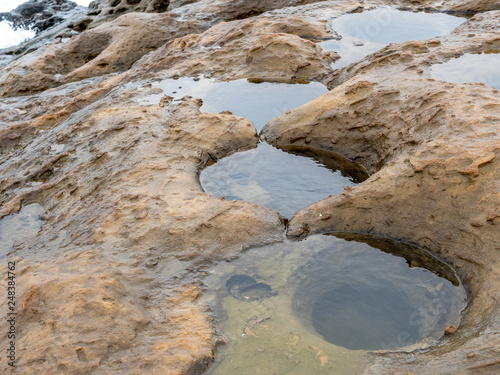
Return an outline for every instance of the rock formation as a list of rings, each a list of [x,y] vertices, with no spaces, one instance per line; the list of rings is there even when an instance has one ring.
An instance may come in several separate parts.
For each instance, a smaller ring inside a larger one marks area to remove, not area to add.
[[[17,374],[137,373],[200,374],[207,368],[224,337],[209,308],[198,299],[204,291],[203,277],[215,262],[236,257],[247,248],[283,240],[286,223],[276,212],[240,201],[216,199],[203,192],[197,176],[207,163],[237,151],[254,147],[259,139],[251,121],[228,113],[201,113],[199,99],[188,97],[176,101],[166,97],[153,105],[139,105],[137,99],[158,79],[203,75],[221,79],[247,78],[283,82],[318,80],[332,90],[318,99],[273,119],[263,131],[262,138],[283,149],[301,147],[334,151],[363,165],[372,177],[357,186],[300,210],[292,219],[287,228],[288,238],[299,239],[310,233],[329,231],[365,232],[396,238],[423,246],[455,267],[468,289],[471,302],[457,331],[426,352],[375,355],[366,368],[365,374],[498,373],[499,327],[499,249],[500,197],[498,157],[500,150],[500,93],[481,84],[453,84],[429,79],[429,66],[468,53],[500,51],[499,4],[495,1],[293,1],[207,1],[109,0],[93,2],[87,10],[39,34],[38,39],[6,51],[13,61],[0,68],[0,217],[18,212],[23,205],[36,202],[44,206],[43,227],[36,237],[17,243],[5,258],[16,262],[19,340]],[[449,36],[392,45],[336,72],[329,65],[339,56],[323,51],[317,43],[333,36],[327,25],[329,18],[377,5],[391,5],[414,9],[477,13]],[[8,323],[2,318],[0,328],[4,333]],[[6,274],[7,261],[0,268]]]
[[[5,20],[11,22],[15,28],[23,27],[24,28],[31,28],[36,31],[39,32],[43,31],[52,27],[64,20],[67,16],[78,4],[68,0],[31,0],[22,4],[10,12],[6,12],[0,13],[0,21]]]

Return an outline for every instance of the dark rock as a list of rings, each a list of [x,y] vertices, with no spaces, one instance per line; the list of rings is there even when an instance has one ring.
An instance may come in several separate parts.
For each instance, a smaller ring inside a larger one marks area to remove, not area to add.
[[[0,13],[0,21],[6,20],[12,23],[14,28],[31,28],[38,33],[54,26],[64,20],[66,14],[75,8],[77,4],[68,0],[30,0],[20,5],[10,12]]]

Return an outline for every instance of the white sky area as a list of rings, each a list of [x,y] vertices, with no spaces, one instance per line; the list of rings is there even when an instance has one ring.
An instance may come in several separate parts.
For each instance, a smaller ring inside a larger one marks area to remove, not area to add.
[[[27,1],[25,0],[0,0],[0,12],[8,12],[14,9],[21,4]],[[88,6],[92,0],[71,0],[74,2],[80,5],[84,6]]]
[[[14,31],[10,26],[9,22],[0,22],[0,49],[16,45],[27,39],[31,38],[35,36],[34,32],[30,30],[21,30],[21,29]],[[14,9],[18,6],[25,2],[27,0],[0,0],[0,12],[8,12]],[[71,0],[80,5],[84,6],[88,6],[92,0]]]

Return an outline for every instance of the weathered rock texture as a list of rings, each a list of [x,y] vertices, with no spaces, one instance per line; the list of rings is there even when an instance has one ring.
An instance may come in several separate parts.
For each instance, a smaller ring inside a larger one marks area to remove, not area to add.
[[[248,120],[225,114],[203,114],[199,112],[200,101],[187,98],[179,102],[146,107],[131,107],[126,92],[114,99],[107,97],[78,111],[78,103],[97,99],[109,90],[109,82],[100,84],[94,80],[83,87],[75,85],[67,89],[66,98],[57,98],[64,107],[51,114],[39,114],[27,100],[16,107],[25,113],[24,122],[8,111],[10,125],[1,128],[2,151],[1,216],[14,213],[24,204],[36,201],[46,208],[44,228],[39,235],[16,249],[19,314],[18,368],[24,374],[137,372],[142,373],[199,373],[210,360],[217,340],[205,306],[198,304],[196,300],[202,285],[194,279],[203,264],[232,257],[248,246],[280,240],[284,227],[277,213],[247,203],[215,199],[203,192],[198,181],[198,171],[207,161],[256,144],[257,138],[254,127]],[[55,151],[51,145],[65,145]]]
[[[218,200],[202,192],[198,179],[199,170],[211,160],[255,145],[258,137],[250,121],[227,114],[200,114],[198,100],[190,98],[172,102],[165,98],[155,106],[137,106],[138,87],[169,76],[206,74],[220,79],[255,78],[288,82],[317,79],[331,86],[331,93],[269,123],[263,137],[281,147],[302,147],[331,150],[360,162],[373,176],[358,186],[302,210],[290,221],[289,237],[325,230],[376,233],[424,245],[456,267],[470,291],[471,303],[459,331],[428,352],[378,356],[366,373],[497,373],[499,364],[498,264],[500,207],[498,158],[500,93],[482,85],[455,85],[427,79],[428,66],[465,53],[499,49],[498,11],[477,15],[450,36],[430,41],[392,45],[358,63],[334,72],[328,64],[336,55],[324,53],[316,42],[331,36],[326,21],[363,5],[344,1],[184,1],[120,1],[95,2],[87,14],[54,33],[55,27],[44,34],[60,37],[40,47],[40,42],[19,48],[14,61],[0,69],[0,217],[17,212],[23,204],[38,202],[44,207],[44,224],[38,236],[16,245],[7,258],[17,261],[18,331],[18,374],[94,373],[200,374],[207,367],[221,338],[209,310],[199,302],[203,276],[213,262],[237,256],[245,248],[282,239],[284,226],[278,213],[242,202]],[[417,9],[477,12],[497,8],[497,2],[454,0],[440,2],[400,0],[389,4]],[[365,8],[385,2],[364,2]],[[0,328],[4,332],[7,322],[2,318]],[[0,269],[5,275],[6,261]]]
[[[130,68],[132,64],[145,54],[180,36],[192,32],[201,31],[200,25],[196,22],[187,21],[183,22],[178,20],[170,14],[142,14],[126,14],[113,22],[84,32],[63,43],[60,38],[32,53],[20,58],[2,70],[0,78],[0,95],[8,96],[39,91],[65,83],[114,72],[124,71]]]
[[[405,368],[414,373],[448,373],[449,369],[466,371],[494,360],[499,347],[499,275],[500,171],[498,160],[500,153],[499,125],[500,92],[480,84],[455,84],[438,82],[425,76],[430,64],[444,61],[464,52],[480,52],[499,48],[500,39],[498,23],[500,12],[490,12],[473,18],[450,36],[425,42],[411,42],[390,46],[359,63],[341,70],[330,83],[333,89],[327,94],[270,122],[263,130],[263,139],[281,148],[306,147],[337,152],[363,165],[373,176],[355,188],[346,188],[342,194],[325,199],[298,212],[291,220],[288,231],[290,238],[302,237],[309,233],[332,231],[369,233],[397,238],[426,247],[454,265],[466,283],[472,298],[458,333],[437,348],[426,353],[390,357],[367,372],[375,374],[401,370],[401,363],[393,364],[391,360],[412,358],[412,363]],[[472,350],[482,351],[481,358],[465,360],[466,354]],[[485,365],[486,371],[496,371]]]
[[[202,74],[232,79],[254,77],[269,80],[285,81],[304,80],[332,72],[329,62],[334,61],[338,56],[324,51],[310,39],[325,38],[327,34],[324,22],[311,23],[299,17],[263,17],[257,19],[221,23],[198,35],[193,34],[177,39],[174,43],[164,46],[154,53],[149,55],[140,61],[136,69],[142,71],[163,71],[170,76],[183,75],[194,76]]]

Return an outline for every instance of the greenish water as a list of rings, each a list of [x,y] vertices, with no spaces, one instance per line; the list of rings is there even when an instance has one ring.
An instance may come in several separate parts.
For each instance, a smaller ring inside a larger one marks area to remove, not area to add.
[[[458,325],[462,311],[466,305],[466,295],[453,270],[421,249],[381,238],[349,235],[328,236],[316,235],[299,242],[288,241],[250,250],[234,261],[219,264],[205,280],[208,287],[205,297],[214,310],[228,341],[209,373],[218,375],[227,374],[355,374],[361,371],[369,359],[366,351],[395,348],[406,350],[426,347],[439,339],[448,325]]]
[[[23,208],[17,213],[3,217],[0,221],[0,256],[4,256],[9,252],[16,241],[20,242],[37,234],[41,228],[42,224],[42,220],[38,216],[43,212],[43,208],[38,204],[32,204],[21,207]]]
[[[324,50],[335,51],[342,57],[332,65],[336,68],[340,68],[360,60],[366,56],[379,50],[391,43],[400,43],[411,40],[424,40],[448,34],[467,19],[444,14],[402,11],[387,7],[382,7],[358,13],[347,14],[332,20],[329,25],[342,39],[332,40],[320,43]]]

